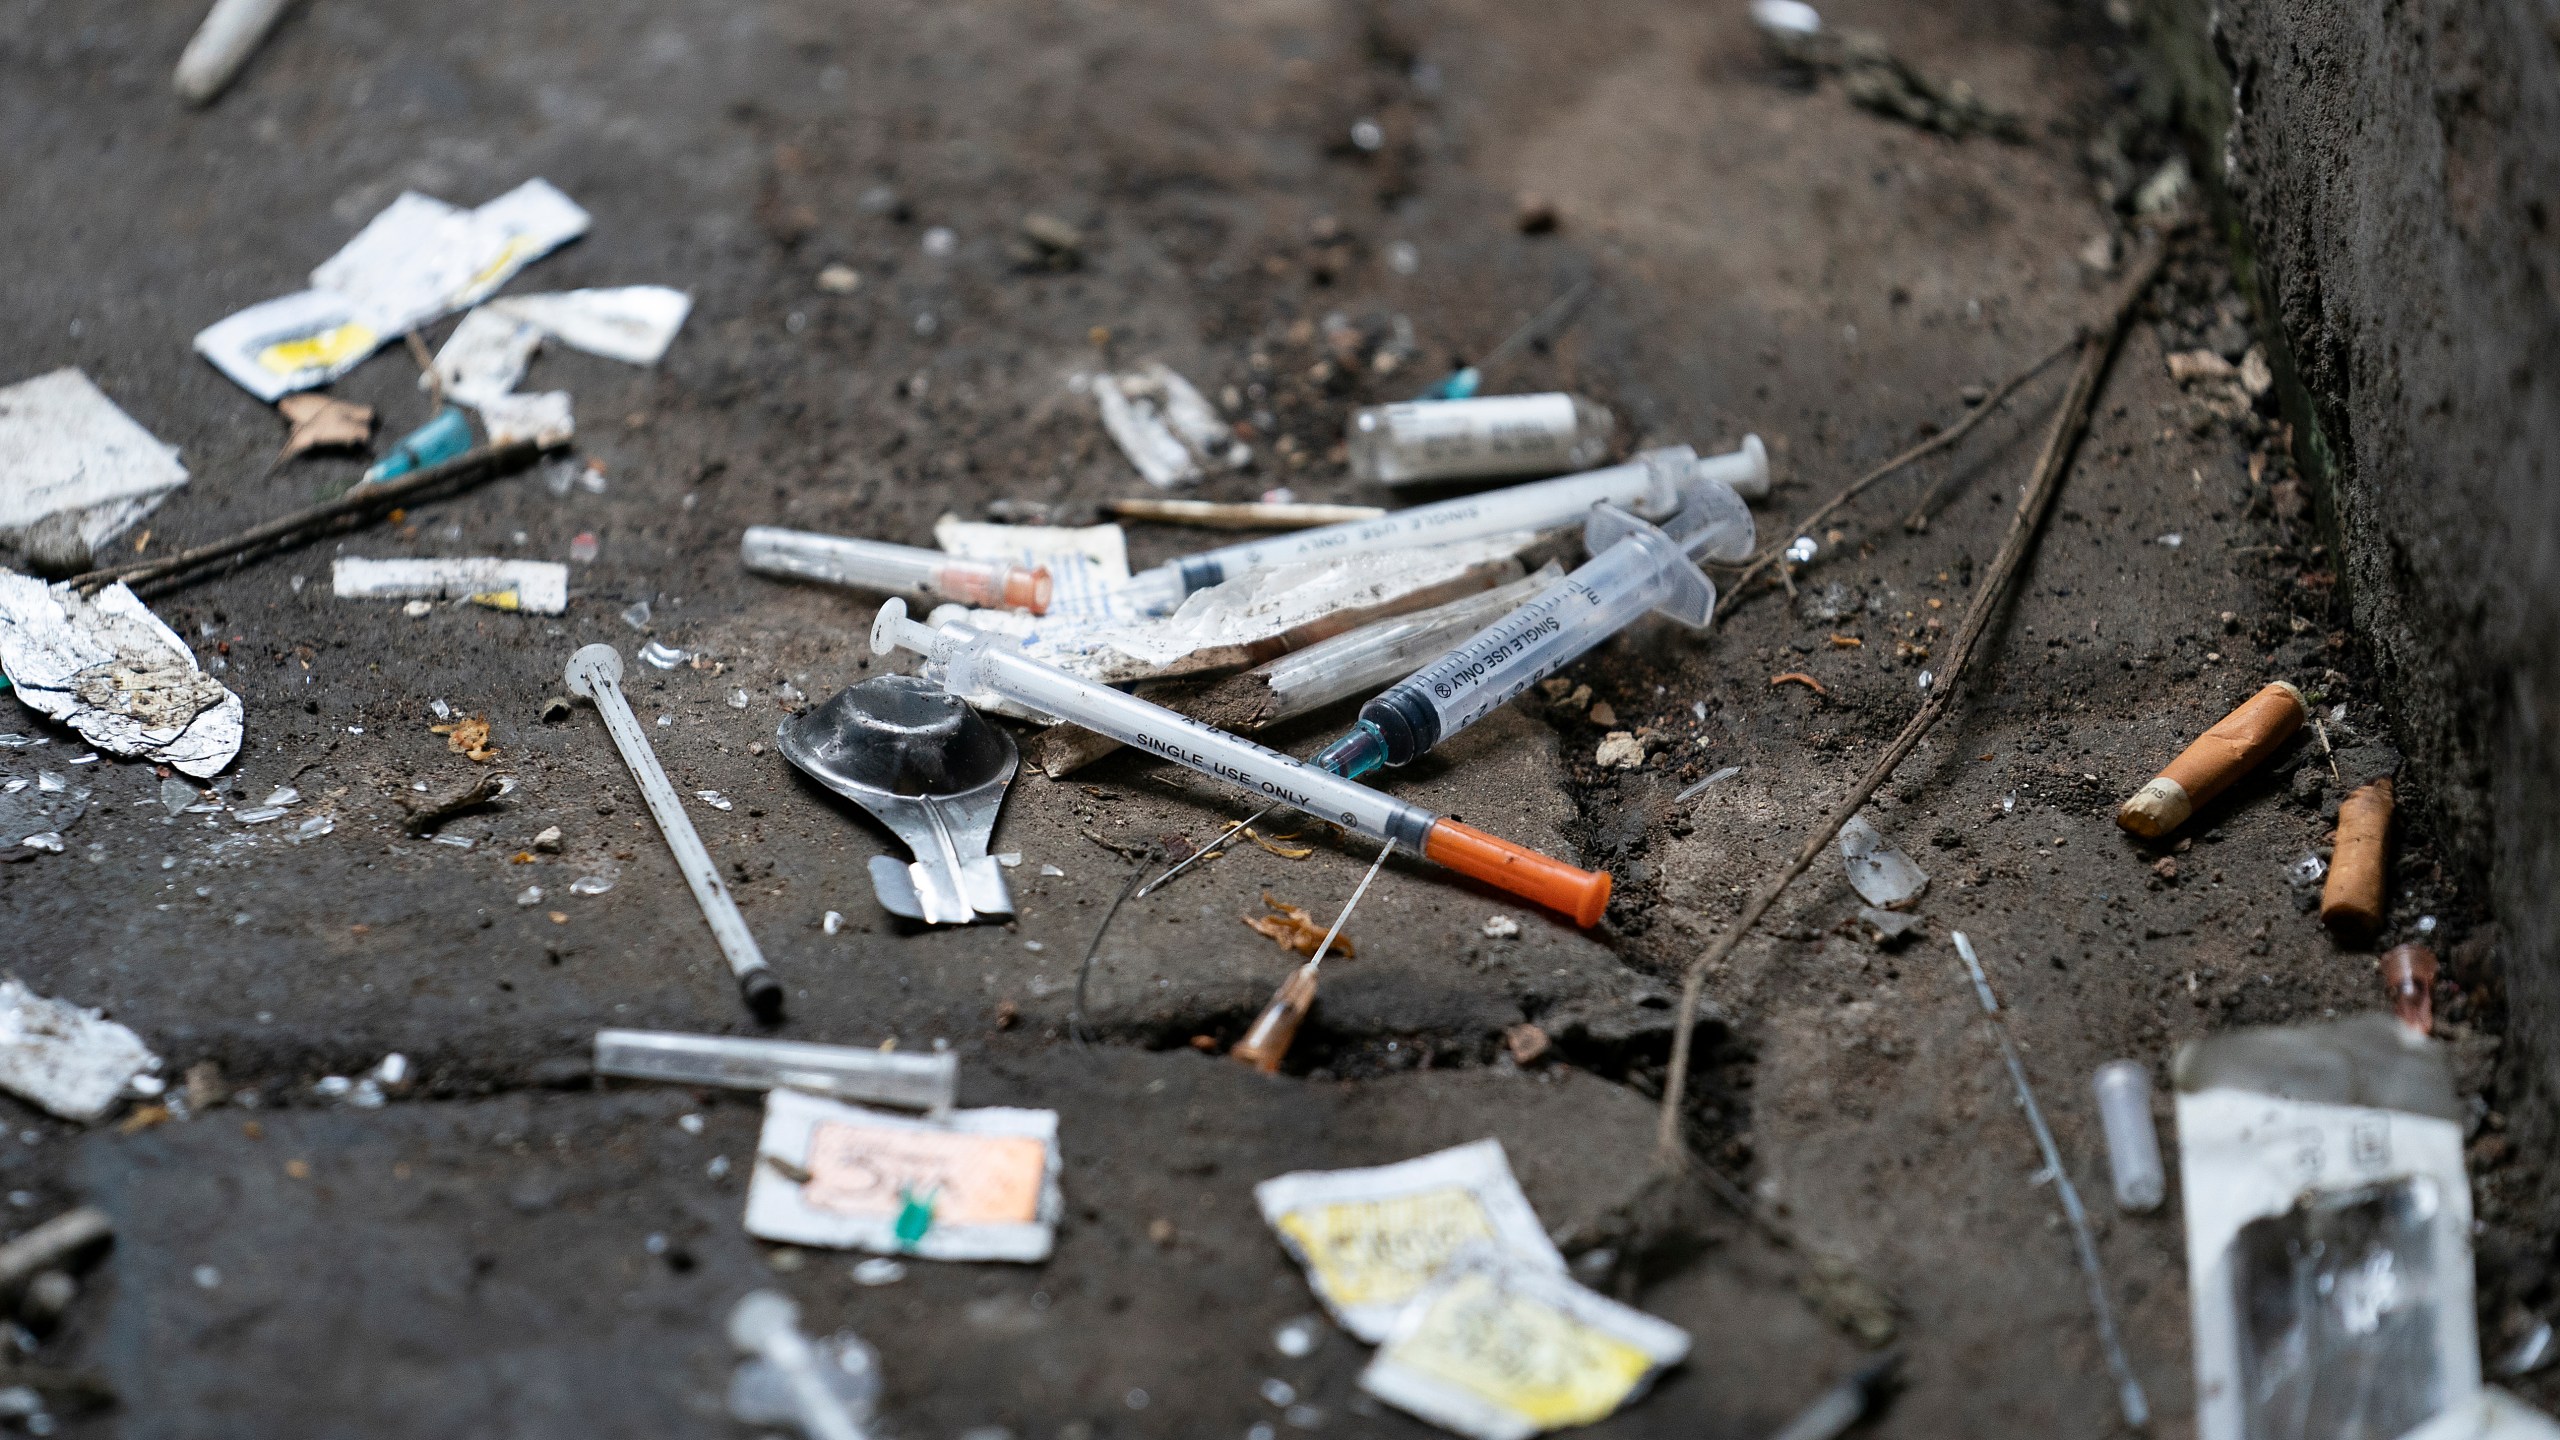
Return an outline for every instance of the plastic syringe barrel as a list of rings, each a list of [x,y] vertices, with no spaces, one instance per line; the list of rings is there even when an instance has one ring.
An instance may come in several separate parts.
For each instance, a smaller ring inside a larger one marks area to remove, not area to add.
[[[1688,565],[1678,547],[1655,531],[1631,533],[1521,607],[1429,665],[1373,698],[1361,710],[1361,720],[1377,726],[1390,765],[1406,764],[1601,642],[1656,606],[1675,585],[1669,567]]]
[[[1540,573],[1422,611],[1375,622],[1274,659],[1247,673],[1267,684],[1274,706],[1265,723],[1291,718],[1399,679],[1561,579],[1561,569],[1551,562]]]
[[[1767,488],[1766,452],[1755,435],[1734,453],[1701,459],[1690,446],[1678,445],[1643,452],[1624,463],[1578,474],[1397,510],[1379,518],[1315,528],[1265,540],[1234,544],[1180,558],[1133,577],[1128,592],[1142,608],[1169,608],[1187,594],[1254,569],[1360,553],[1446,543],[1578,523],[1593,506],[1606,503],[1652,519],[1672,513],[1684,491],[1699,475],[1746,483],[1756,474],[1762,494]]]
[[[892,599],[881,608],[871,639],[876,654],[900,645],[942,662],[946,686],[953,694],[992,693],[1042,713],[1050,714],[1372,838],[1393,841],[1438,863],[1574,917],[1583,926],[1598,922],[1612,885],[1608,874],[1581,870],[1389,796],[1147,701],[1001,648],[1002,636],[955,637],[908,620],[903,602]]]
[[[924,548],[768,526],[747,528],[741,542],[741,561],[750,571],[871,590],[935,596],[986,608],[1016,608],[1044,614],[1053,596],[1052,580],[1045,568],[963,557]]]

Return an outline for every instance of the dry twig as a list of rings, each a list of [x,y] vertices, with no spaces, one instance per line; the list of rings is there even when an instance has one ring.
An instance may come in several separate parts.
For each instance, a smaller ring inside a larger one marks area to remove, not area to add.
[[[1681,1140],[1681,1116],[1697,1014],[1707,974],[1724,962],[1785,891],[1830,844],[1844,823],[1868,802],[1952,705],[1987,628],[2036,541],[2124,331],[2166,258],[2167,242],[2156,240],[2117,297],[2106,325],[2080,339],[2080,361],[2002,543],[1952,641],[1944,667],[1919,711],[1843,800],[1815,825],[1793,857],[1754,895],[1724,934],[1687,968],[1681,996],[1657,1131],[1657,1169],[1676,1172],[1687,1164]],[[1869,480],[1844,491],[1844,501]]]

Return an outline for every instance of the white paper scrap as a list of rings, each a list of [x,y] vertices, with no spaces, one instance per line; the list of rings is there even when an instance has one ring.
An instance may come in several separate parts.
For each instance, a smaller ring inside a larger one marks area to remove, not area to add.
[[[634,365],[649,366],[659,362],[688,317],[692,302],[688,294],[668,287],[645,285],[514,296],[492,301],[483,308],[534,326],[572,348]]]
[[[493,444],[505,444],[518,439],[531,439],[546,445],[564,443],[575,434],[572,398],[565,390],[485,396],[474,402]]]
[[[271,403],[286,393],[326,383],[347,372],[389,339],[488,296],[531,261],[586,231],[591,217],[548,182],[536,179],[469,211],[423,195],[404,192],[340,251],[311,272],[312,289],[254,305],[208,327],[195,337],[194,348],[241,386]]]
[[[71,527],[92,551],[114,538],[189,479],[175,448],[162,443],[132,419],[77,368],[65,368],[0,389],[0,533],[20,538],[42,522]]]
[[[433,373],[449,399],[478,409],[485,399],[507,395],[521,381],[544,335],[539,327],[500,313],[495,305],[477,308],[465,316],[434,358]],[[428,380],[422,376],[419,384],[424,388]]]
[[[568,568],[564,563],[483,557],[400,559],[339,558],[332,563],[332,580],[335,596],[350,599],[462,599],[480,595],[517,594],[516,609],[550,616],[564,613],[567,595]]]
[[[1209,463],[1239,469],[1251,459],[1251,449],[1234,440],[1229,426],[1189,381],[1160,362],[1151,361],[1137,371],[1090,377],[1089,382],[1104,428],[1146,481],[1162,489],[1196,484]]]
[[[34,578],[0,569],[0,665],[23,703],[70,727],[98,750],[162,762],[197,778],[211,776],[230,764],[242,744],[244,708],[239,697],[200,670],[189,647],[120,582],[84,599],[67,584],[48,587]]]
[[[0,980],[0,1086],[62,1118],[88,1123],[104,1117],[136,1075],[159,1068],[160,1061],[130,1028],[103,1018],[100,1012],[40,996],[12,977]]]
[[[971,559],[996,560],[1049,568],[1054,585],[1050,614],[1121,618],[1135,613],[1112,598],[1130,579],[1124,530],[1116,524],[1076,527],[1012,525],[965,521],[947,514],[936,522],[933,539],[945,552]]]

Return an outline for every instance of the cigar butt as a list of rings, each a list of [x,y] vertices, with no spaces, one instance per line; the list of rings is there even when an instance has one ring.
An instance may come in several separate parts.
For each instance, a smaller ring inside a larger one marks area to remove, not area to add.
[[[2388,776],[2353,790],[2341,803],[2330,868],[2321,901],[2321,921],[2339,938],[2356,942],[2368,937],[2382,925],[2388,838],[2394,804],[2394,782]]]
[[[1316,967],[1312,963],[1293,969],[1245,1035],[1229,1052],[1230,1057],[1266,1074],[1277,1072],[1317,995]]]
[[[2288,682],[2272,682],[2197,738],[2166,768],[2121,805],[2117,820],[2122,828],[2144,838],[2158,838],[2175,829],[2227,787],[2261,763],[2298,730],[2308,711],[2299,690]]]
[[[2385,991],[2399,1020],[2416,1034],[2427,1035],[2432,1031],[2432,989],[2439,971],[2438,959],[2431,950],[2420,944],[2407,942],[2385,953],[2380,962],[2380,971]]]

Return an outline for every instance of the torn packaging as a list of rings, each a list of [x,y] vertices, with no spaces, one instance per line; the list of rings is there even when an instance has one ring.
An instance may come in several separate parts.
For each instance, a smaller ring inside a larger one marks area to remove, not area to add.
[[[489,302],[482,310],[532,327],[574,349],[637,366],[653,366],[661,359],[688,316],[692,302],[687,293],[662,286],[645,285],[514,296]]]
[[[930,1120],[872,1110],[783,1089],[770,1091],[744,1221],[748,1233],[765,1240],[952,1260],[996,1260],[1035,1263],[1048,1259],[1063,1206],[1056,1112],[1014,1108],[964,1109]]]
[[[157,761],[199,778],[213,776],[233,761],[243,741],[244,708],[239,697],[198,669],[193,653],[120,582],[85,598],[66,585],[47,586],[27,576],[0,570],[0,663],[22,702],[73,729],[92,745],[111,753]]]
[[[0,979],[0,1086],[63,1118],[89,1123],[104,1117],[136,1075],[158,1068],[160,1061],[129,1027],[104,1019],[100,1013],[36,994],[14,978]]]
[[[159,442],[76,368],[65,368],[0,389],[0,540],[14,543],[36,568],[69,572],[89,568],[90,554],[126,529],[189,479],[175,448]]]
[[[194,336],[194,348],[227,376],[270,404],[288,393],[327,383],[346,373],[386,341],[491,294],[526,264],[586,231],[591,218],[550,183],[536,178],[470,211],[412,192],[401,195],[334,256],[311,272],[312,288],[259,303],[216,322]]]

